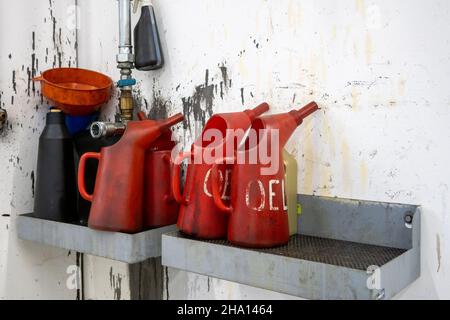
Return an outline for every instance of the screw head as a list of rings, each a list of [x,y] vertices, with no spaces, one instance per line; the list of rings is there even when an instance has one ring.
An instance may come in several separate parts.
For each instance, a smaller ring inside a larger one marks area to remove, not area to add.
[[[411,224],[413,220],[413,218],[411,214],[409,213],[405,215],[404,219],[405,223]]]

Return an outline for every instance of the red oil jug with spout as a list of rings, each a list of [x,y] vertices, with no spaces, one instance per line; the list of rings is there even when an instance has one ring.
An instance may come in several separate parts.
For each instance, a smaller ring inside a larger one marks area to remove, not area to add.
[[[212,194],[210,176],[212,167],[215,163],[215,159],[224,157],[228,154],[234,155],[237,145],[244,140],[244,135],[255,119],[269,109],[268,103],[263,103],[253,109],[241,112],[227,113],[213,115],[206,124],[201,136],[191,147],[191,152],[181,153],[174,161],[174,172],[172,176],[172,186],[174,198],[180,203],[180,208],[177,225],[183,233],[202,239],[218,239],[226,237],[228,222],[228,216],[215,206]],[[226,202],[229,195],[229,185],[230,165],[225,164],[218,166],[218,171],[221,178],[221,198]],[[183,196],[180,191],[180,169],[181,163],[186,157],[189,161]],[[215,139],[210,139],[212,134]]]
[[[288,113],[264,116],[257,119],[253,122],[249,135],[243,147],[238,150],[232,159],[218,159],[218,164],[214,165],[212,171],[212,191],[214,201],[218,208],[230,215],[228,230],[228,240],[232,243],[240,246],[266,248],[286,244],[289,239],[289,231],[285,179],[285,172],[282,155],[283,149],[288,139],[307,116],[318,110],[317,104],[313,102],[299,110],[293,110]],[[218,170],[219,164],[227,160],[233,161],[231,180],[231,200],[229,206],[221,200],[221,191],[219,185],[219,174]],[[253,131],[254,139],[250,138]]]
[[[171,182],[172,164],[172,151],[177,142],[173,139],[171,130],[168,129],[163,132],[159,138],[152,143],[150,147],[146,152],[145,156],[144,175],[144,186],[143,219],[144,229],[155,228],[175,224],[177,221],[179,205],[175,200],[172,194]],[[146,116],[143,112],[139,112],[137,117],[141,120],[147,120]]]
[[[122,138],[113,146],[102,148],[100,153],[86,153],[80,159],[78,175],[78,185],[81,196],[92,203],[88,224],[91,228],[95,229],[131,233],[135,233],[141,231],[143,227],[143,215],[142,211],[143,201],[144,167],[145,152],[156,139],[166,130],[184,119],[181,113],[164,120],[158,121],[149,120],[129,122]],[[84,182],[85,163],[88,158],[98,159],[99,163],[93,195],[88,194],[85,189]]]

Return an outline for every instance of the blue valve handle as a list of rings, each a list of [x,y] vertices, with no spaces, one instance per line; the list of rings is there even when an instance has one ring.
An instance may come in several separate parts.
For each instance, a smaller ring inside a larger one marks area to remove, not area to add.
[[[136,84],[136,80],[132,78],[130,79],[124,79],[120,80],[117,82],[117,86],[120,87],[132,86]]]

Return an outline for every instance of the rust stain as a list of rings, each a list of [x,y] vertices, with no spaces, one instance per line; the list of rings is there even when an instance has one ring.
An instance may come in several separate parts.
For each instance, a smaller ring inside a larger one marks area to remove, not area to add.
[[[299,12],[298,8],[297,1],[293,2],[295,1],[290,0],[288,4],[288,13],[287,11],[288,17],[288,27],[295,30],[298,25]]]
[[[245,61],[244,57],[240,57],[238,67],[239,73],[243,79],[247,79],[248,75],[248,70],[247,70]]]
[[[303,180],[300,184],[300,189],[302,193],[311,194],[313,193],[313,186],[314,166],[314,162],[311,160],[314,159],[314,149],[312,136],[311,135],[307,138],[305,137],[304,141],[303,141],[305,148],[299,165],[304,167],[304,175]]]
[[[360,92],[357,87],[358,86],[352,85],[351,97],[352,99],[352,110],[357,111],[359,106],[359,100]]]
[[[335,135],[332,131],[331,128],[332,128],[328,120],[328,118],[326,114],[322,114],[324,115],[319,118],[322,122],[322,128],[320,132],[322,133],[323,137],[327,143],[328,145],[328,149],[330,153],[330,157],[333,159],[335,157],[336,153],[336,148]]]
[[[392,99],[389,101],[388,102],[389,106],[392,107],[396,107],[398,104],[396,100]]]
[[[349,146],[345,138],[344,137],[341,144],[342,166],[342,180],[343,190],[347,193],[351,191],[351,170],[350,166],[351,162],[351,154]]]
[[[400,96],[404,96],[405,95],[406,83],[406,79],[405,79],[401,77],[398,83],[398,92]]]
[[[353,51],[354,55],[356,58],[359,57],[359,40],[355,39],[353,41]]]
[[[334,135],[332,131],[326,114],[322,115],[324,116],[319,117],[322,123],[320,131],[322,135],[322,139],[325,141],[326,149],[329,153],[329,159],[335,159],[336,149]],[[326,196],[332,196],[331,192],[334,187],[333,184],[333,175],[331,165],[331,163],[326,163],[321,166],[320,181],[321,186],[322,190],[321,195]]]
[[[363,160],[361,160],[359,168],[359,173],[361,182],[361,186],[363,189],[367,189],[368,183],[368,170],[366,162]]]
[[[331,34],[332,35],[331,38],[334,42],[337,38],[337,26],[335,25],[333,25]]]
[[[355,0],[355,4],[357,12],[364,17],[366,13],[365,11],[365,7],[364,0]]]
[[[320,175],[321,195],[324,196],[331,196],[331,189],[333,188],[332,183],[333,182],[332,173],[330,166],[323,165],[325,166],[321,166]]]
[[[370,65],[372,61],[373,49],[373,45],[372,38],[369,32],[367,30],[366,35],[365,44],[365,48],[366,64]]]

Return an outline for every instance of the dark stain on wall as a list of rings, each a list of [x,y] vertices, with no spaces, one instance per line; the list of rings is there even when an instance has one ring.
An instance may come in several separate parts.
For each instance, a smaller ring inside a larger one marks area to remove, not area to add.
[[[54,15],[53,14],[53,1],[49,0],[49,6],[50,16],[52,24],[52,37],[55,50],[56,48],[56,53],[53,57],[53,68],[57,67],[61,68],[62,66],[62,57],[63,55],[61,45],[62,47],[62,29],[60,28],[59,27],[57,32],[57,21]],[[75,46],[77,45],[76,43]]]
[[[34,170],[32,170],[30,176],[31,181],[31,185],[32,195],[34,199],[35,193],[35,177]]]
[[[183,97],[182,100],[183,110],[183,114],[187,117],[183,124],[184,129],[188,129],[191,130],[192,126],[192,119],[191,115],[193,115],[193,120],[200,122],[203,126],[209,117],[213,114],[213,104],[215,87],[214,84],[209,84],[209,70],[207,69],[205,73],[205,80],[204,84],[196,86],[193,95],[189,97]]]
[[[158,91],[154,90],[153,93],[153,99],[151,108],[148,116],[152,119],[164,119],[168,118],[168,110],[170,106],[170,100],[162,98],[161,92],[159,89]]]
[[[258,41],[251,36],[250,35],[250,39],[254,40],[253,41],[254,46],[255,44],[256,49],[259,49],[260,45]]]
[[[52,36],[53,42],[56,46],[56,19],[53,15],[52,5],[52,1],[48,1],[50,2],[50,16],[52,24]]]
[[[169,290],[169,282],[168,267],[165,267],[165,278],[166,294],[166,300],[169,300],[170,299]]]
[[[76,254],[76,266],[79,268],[81,268],[82,264],[83,264],[81,260],[82,260],[82,254],[78,252]],[[83,300],[83,298],[81,294],[81,290],[80,285],[82,284],[78,283],[76,296],[76,300]],[[76,278],[78,279],[76,280],[82,280],[80,279]],[[70,255],[70,250],[69,253],[68,255]],[[79,273],[82,274],[82,272]]]
[[[62,54],[59,50],[61,49],[58,48],[58,53],[57,51],[58,59],[58,67],[61,68],[62,66]]]
[[[228,77],[227,68],[224,63],[220,66],[220,68],[222,77],[222,81],[225,85],[226,87],[228,82]]]
[[[242,88],[240,89],[241,95],[241,102],[243,106],[245,104],[244,93],[244,88]]]
[[[35,53],[32,53],[31,58],[31,79],[35,77],[36,75],[36,57]],[[33,95],[37,94],[36,93],[35,82],[33,81],[31,81]]]
[[[223,82],[220,82],[220,96],[223,101],[224,92],[223,89],[224,89],[223,86]]]
[[[15,94],[17,94],[17,90],[16,77],[16,72],[14,69],[12,72],[12,83],[13,89]]]
[[[110,285],[111,287],[114,291],[114,300],[120,300],[121,298],[121,291],[122,277],[120,274],[114,275],[113,273],[113,269],[114,268],[110,267],[110,274],[109,272],[110,280]]]
[[[151,106],[149,106],[148,102],[144,97],[143,101],[143,105],[148,112],[148,117],[151,119],[155,119],[159,120],[168,118],[171,108],[172,103],[169,98],[164,97],[161,91],[158,87],[155,79],[153,79],[153,85],[152,90],[153,94],[152,97]]]
[[[219,66],[221,72],[222,80],[219,85],[220,89],[220,96],[222,100],[224,96],[224,90],[228,92],[228,88],[231,87],[231,81],[229,78],[227,68],[225,65],[225,63],[221,63],[223,64]]]

